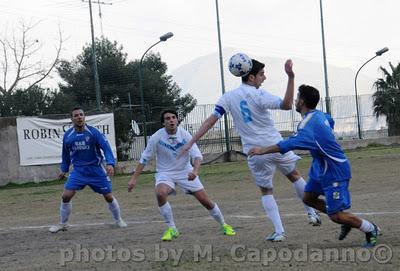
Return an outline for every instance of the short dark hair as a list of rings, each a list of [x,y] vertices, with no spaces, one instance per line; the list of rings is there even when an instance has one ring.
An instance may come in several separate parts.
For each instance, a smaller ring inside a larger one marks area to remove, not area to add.
[[[299,99],[302,99],[307,107],[307,108],[311,109],[315,109],[318,103],[319,103],[320,97],[319,91],[315,88],[311,86],[303,84],[304,85],[299,86],[298,90],[299,92]]]
[[[164,122],[164,116],[166,113],[170,113],[175,115],[177,119],[178,117],[178,115],[176,110],[172,109],[166,109],[162,111],[160,115],[160,123],[163,124]]]
[[[82,107],[78,106],[75,106],[71,111],[71,118],[72,116],[72,112],[77,110],[81,110],[84,111]]]
[[[252,68],[250,72],[246,75],[242,77],[242,82],[247,82],[249,78],[250,75],[257,75],[257,73],[265,67],[265,64],[258,61],[254,59],[252,59]]]

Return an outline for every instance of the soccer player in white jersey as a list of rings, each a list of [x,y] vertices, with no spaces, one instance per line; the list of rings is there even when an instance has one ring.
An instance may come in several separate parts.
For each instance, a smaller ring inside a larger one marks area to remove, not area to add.
[[[292,108],[294,92],[294,79],[295,75],[292,68],[293,64],[291,60],[287,60],[285,64],[285,71],[288,76],[288,80],[286,92],[283,99],[273,95],[260,87],[266,78],[264,67],[265,65],[256,60],[252,59],[252,68],[250,72],[242,77],[242,84],[237,88],[224,94],[216,104],[214,113],[205,120],[199,130],[187,144],[182,149],[182,153],[187,152],[193,144],[203,136],[225,113],[230,112],[234,121],[235,127],[241,138],[244,153],[247,153],[252,147],[259,146],[267,146],[278,143],[283,138],[275,127],[271,115],[270,110],[289,110]],[[285,240],[286,238],[277,203],[273,195],[273,184],[272,182],[276,167],[293,183],[293,187],[300,200],[304,194],[305,181],[296,169],[296,161],[301,158],[291,152],[284,154],[272,154],[248,157],[248,165],[255,180],[256,184],[260,189],[262,195],[261,200],[266,214],[271,220],[274,226],[274,232],[267,237],[266,240],[276,242]],[[310,224],[318,227],[321,223],[320,217],[316,213],[314,209],[304,204]]]
[[[156,155],[155,191],[160,213],[169,227],[162,236],[162,241],[170,241],[179,236],[179,232],[176,227],[173,216],[172,208],[167,200],[168,196],[176,193],[176,186],[179,186],[185,193],[193,195],[205,208],[209,210],[210,215],[219,223],[224,234],[229,235],[235,235],[234,229],[229,225],[225,223],[224,218],[217,204],[210,200],[198,176],[200,166],[202,159],[202,155],[196,144],[189,150],[189,153],[177,159],[177,155],[183,145],[191,139],[191,135],[184,129],[178,126],[178,116],[175,110],[166,109],[161,114],[161,123],[165,126],[152,135],[147,146],[142,155],[133,175],[128,183],[128,189],[129,193],[136,186],[139,175],[152,158]],[[190,158],[194,158],[193,167],[190,163]]]
[[[116,224],[119,228],[128,226],[121,218],[120,209],[117,199],[113,196],[110,176],[114,175],[114,168],[115,162],[111,148],[105,136],[94,127],[85,124],[85,113],[81,108],[77,107],[71,111],[71,119],[74,126],[66,131],[63,138],[62,157],[62,161],[60,167],[59,179],[63,179],[68,171],[71,164],[73,165],[73,169],[64,186],[60,208],[60,223],[51,227],[49,231],[53,233],[67,230],[67,224],[72,208],[71,200],[77,191],[82,189],[87,185],[95,192],[101,194],[107,202]],[[105,160],[102,154],[101,150],[104,152]]]

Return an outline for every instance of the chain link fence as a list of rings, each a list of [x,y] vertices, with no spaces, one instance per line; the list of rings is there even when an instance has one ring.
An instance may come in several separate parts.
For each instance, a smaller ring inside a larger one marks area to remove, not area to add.
[[[162,126],[158,114],[151,114],[156,109],[146,107],[147,115],[145,125],[144,123],[140,105],[132,105],[129,98],[129,103],[118,107],[110,108],[107,113],[113,112],[115,125],[117,152],[119,161],[138,160],[145,146],[143,131],[146,128],[148,138]],[[332,115],[335,121],[335,133],[338,139],[350,139],[359,137],[358,132],[357,114],[355,103],[355,96],[337,96],[330,99]],[[242,152],[241,140],[235,129],[231,115],[227,113],[228,140],[225,136],[225,119],[221,118],[216,124],[198,143],[200,150],[205,154],[218,154],[227,151],[227,139],[231,150]],[[386,120],[384,116],[376,118],[373,113],[373,100],[372,95],[359,95],[360,128],[362,139],[375,138],[388,136],[388,132]],[[271,111],[275,125],[284,138],[295,132],[298,124],[301,120],[301,116],[294,109],[289,111],[277,110]],[[186,117],[182,119],[180,125],[192,134],[196,133],[205,119],[209,117],[214,111],[214,104],[197,105]],[[39,117],[57,119],[70,117],[69,112],[64,114],[43,115]],[[93,110],[87,109],[85,115],[103,113],[93,108]],[[325,111],[325,104],[322,99],[319,104],[319,109]]]
[[[348,139],[359,138],[358,129],[357,116],[355,104],[355,96],[339,96],[330,98],[331,104],[332,117],[335,121],[335,134],[338,139]],[[372,95],[359,95],[360,112],[360,123],[362,138],[375,138],[388,136],[386,120],[384,116],[376,118],[373,113],[373,102]],[[206,154],[211,153],[221,153],[226,151],[226,143],[224,118],[221,118],[211,130],[200,140],[197,143],[201,151]],[[294,109],[289,111],[277,110],[272,110],[272,117],[278,130],[279,130],[284,138],[296,131],[298,123],[301,121],[301,116]],[[209,104],[205,105],[198,105],[181,121],[180,125],[192,134],[196,133],[204,120],[210,116],[214,110],[214,105]],[[130,143],[124,145],[125,156],[129,160],[138,160],[144,148],[144,140],[142,134],[136,135],[132,132],[132,139]],[[231,115],[227,114],[229,141],[231,150],[242,151],[242,148],[239,136],[235,129]],[[147,126],[160,127],[158,119],[145,124]],[[325,103],[321,99],[318,109],[325,111]],[[138,123],[141,132],[143,131],[144,123]],[[146,134],[151,135],[151,133]]]

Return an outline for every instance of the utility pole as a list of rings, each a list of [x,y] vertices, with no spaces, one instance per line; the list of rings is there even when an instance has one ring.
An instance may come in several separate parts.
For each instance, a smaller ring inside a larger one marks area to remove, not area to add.
[[[101,5],[113,5],[113,3],[109,3],[101,1],[92,1],[92,3],[94,3],[98,4],[98,7],[99,13],[98,13],[100,21],[101,34],[102,38],[104,36],[103,29],[102,20],[102,16]],[[87,2],[84,0],[82,0],[82,2]]]
[[[101,97],[100,86],[99,77],[98,73],[96,56],[95,51],[95,46],[94,29],[93,25],[92,6],[92,1],[88,0],[89,5],[90,21],[91,30],[92,48],[92,60],[93,64],[94,80],[96,96],[96,107],[99,112],[101,109]],[[99,4],[107,4],[103,2]],[[83,3],[86,0],[82,0]],[[99,2],[98,0],[96,3]]]

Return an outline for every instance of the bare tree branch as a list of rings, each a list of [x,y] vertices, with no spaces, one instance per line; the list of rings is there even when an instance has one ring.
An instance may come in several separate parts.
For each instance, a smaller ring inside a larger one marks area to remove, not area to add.
[[[7,50],[6,43],[5,45],[4,41],[0,40],[1,45],[2,43],[4,58],[4,62],[2,63],[3,71],[3,86],[4,87],[0,88],[1,93],[4,95],[6,94],[7,80],[8,65]]]
[[[17,42],[15,37],[15,33],[13,30],[13,44],[12,46],[9,42],[9,46],[12,52],[13,52],[14,58],[15,63],[17,63],[16,73],[14,81],[11,85],[6,91],[9,93],[11,93],[17,85],[20,80],[20,75],[22,67],[23,62],[25,58],[26,42],[26,36],[28,32],[31,28],[30,27],[26,27],[24,23],[22,23],[22,33],[21,46],[20,51],[21,49],[21,54],[22,55],[18,56],[19,47],[18,49]]]
[[[6,38],[0,41],[3,48],[4,57],[1,64],[3,68],[2,74],[3,78],[2,82],[3,86],[0,90],[3,95],[12,93],[22,81],[27,82],[27,79],[31,78],[35,80],[29,83],[27,90],[38,84],[51,74],[58,63],[60,58],[63,42],[62,32],[59,27],[59,36],[55,55],[51,63],[47,65],[40,60],[31,62],[42,48],[42,44],[36,39],[30,39],[29,37],[31,32],[40,22],[33,23],[31,22],[27,24],[23,22],[20,22],[19,37],[19,41],[14,30],[11,41]],[[9,77],[12,73],[13,78],[10,82]],[[10,65],[10,58],[12,61],[13,65]]]
[[[55,67],[58,63],[60,58],[60,55],[62,48],[63,41],[61,29],[59,27],[59,41],[58,46],[56,49],[56,57],[55,57],[53,62],[48,69],[47,72],[44,73],[41,78],[40,78],[28,87],[27,90],[28,90],[34,86],[39,83],[47,77]]]
[[[47,73],[43,70],[38,70],[40,71],[36,71],[25,75],[22,75],[18,78],[21,80],[37,75],[41,75],[42,76],[46,74]]]

